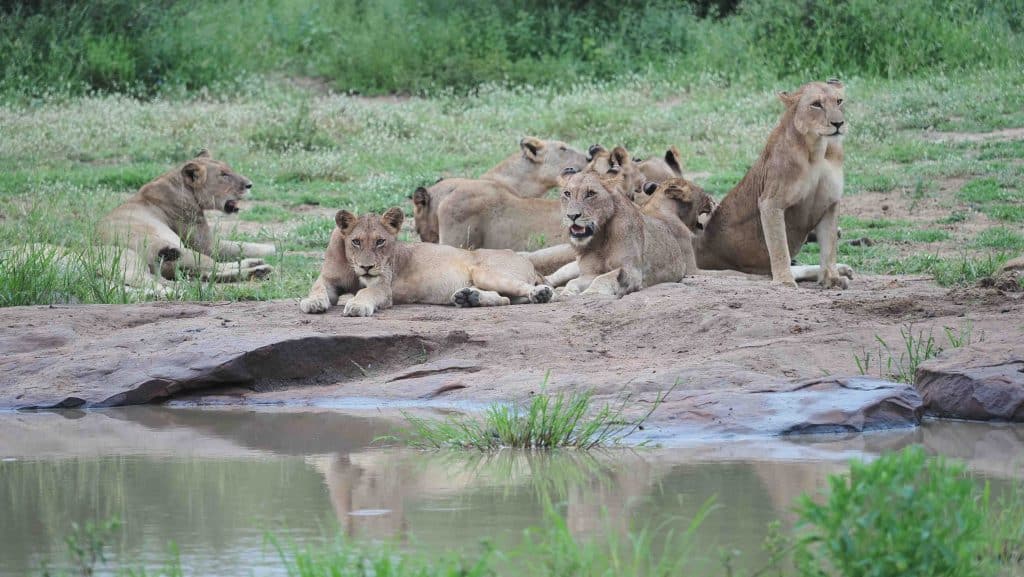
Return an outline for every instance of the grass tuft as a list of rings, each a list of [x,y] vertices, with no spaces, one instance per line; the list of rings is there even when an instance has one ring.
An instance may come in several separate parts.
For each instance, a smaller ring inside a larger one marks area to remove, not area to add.
[[[900,329],[902,343],[900,347],[891,347],[887,341],[876,335],[877,349],[874,353],[864,349],[861,355],[854,354],[855,362],[861,375],[877,372],[878,377],[904,383],[913,383],[918,366],[923,362],[935,357],[944,350],[937,342],[930,328],[926,333],[923,328],[915,333],[912,325],[908,325]],[[947,342],[950,348],[961,348],[971,344],[973,336],[973,325],[969,322],[960,328],[944,327]]]
[[[650,410],[638,419],[629,420],[624,417],[624,403],[616,408],[606,405],[599,408],[593,407],[592,393],[588,391],[580,392],[535,395],[526,406],[498,404],[491,405],[481,416],[465,416],[449,417],[442,420],[421,418],[410,414],[403,414],[410,426],[399,439],[414,447],[422,449],[474,449],[485,451],[507,448],[538,449],[568,448],[589,449],[618,443],[638,429],[667,396],[671,390],[657,397]]]

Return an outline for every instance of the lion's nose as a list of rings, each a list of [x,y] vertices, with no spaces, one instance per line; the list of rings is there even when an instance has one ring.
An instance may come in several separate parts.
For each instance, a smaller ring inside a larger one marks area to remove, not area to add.
[[[581,215],[581,213],[574,213],[572,214],[567,214],[566,216],[573,222],[575,222]]]
[[[834,121],[830,123],[837,129],[838,129],[846,122],[842,121]]]

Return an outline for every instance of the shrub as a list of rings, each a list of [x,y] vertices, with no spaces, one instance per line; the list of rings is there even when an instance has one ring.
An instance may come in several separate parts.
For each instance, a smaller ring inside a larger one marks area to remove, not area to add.
[[[830,493],[826,501],[820,504],[805,495],[797,508],[799,524],[805,531],[798,543],[794,558],[801,575],[812,577],[838,576],[847,577],[983,577],[991,574],[985,564],[987,545],[988,492],[979,492],[962,465],[949,464],[942,459],[929,459],[918,446],[887,455],[871,463],[852,462],[849,475],[830,477]]]

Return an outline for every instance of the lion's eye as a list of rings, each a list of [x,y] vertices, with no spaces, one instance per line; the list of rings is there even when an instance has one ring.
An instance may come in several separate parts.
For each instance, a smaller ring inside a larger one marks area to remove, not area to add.
[[[352,246],[357,247],[357,248],[361,246],[361,241],[358,239],[352,239],[351,242]]]
[[[565,198],[569,198],[571,195],[570,191],[566,190],[563,191],[563,195]]]
[[[837,105],[841,106],[843,103],[843,99],[837,99]]]
[[[385,242],[385,239],[384,239],[380,238],[382,239],[377,239],[375,245],[377,246],[375,247],[380,247],[384,246]]]
[[[595,196],[596,196],[596,192],[592,190],[588,190],[585,196],[587,198],[591,198]]]
[[[817,109],[821,109],[824,107],[823,106],[821,101],[816,101],[811,104],[812,109],[813,108]]]

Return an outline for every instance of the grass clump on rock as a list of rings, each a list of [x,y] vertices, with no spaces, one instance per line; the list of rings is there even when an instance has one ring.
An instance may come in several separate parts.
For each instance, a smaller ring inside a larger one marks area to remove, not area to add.
[[[534,396],[527,405],[492,404],[482,415],[448,417],[442,420],[417,417],[409,414],[404,415],[410,426],[401,439],[414,447],[424,449],[477,449],[483,451],[505,448],[544,449],[564,448],[587,449],[615,444],[638,429],[664,399],[667,393],[659,395],[649,411],[637,419],[630,420],[623,417],[624,406],[614,407],[607,405],[595,409],[592,393],[575,391],[570,393],[540,394]]]

